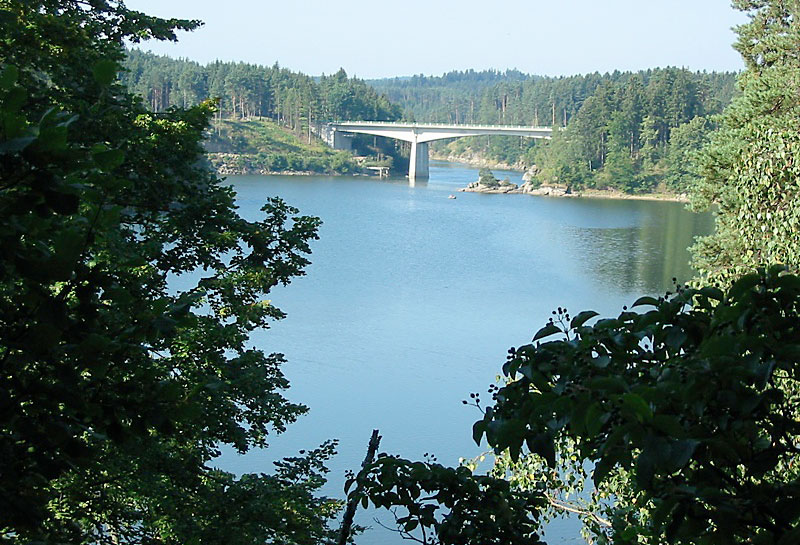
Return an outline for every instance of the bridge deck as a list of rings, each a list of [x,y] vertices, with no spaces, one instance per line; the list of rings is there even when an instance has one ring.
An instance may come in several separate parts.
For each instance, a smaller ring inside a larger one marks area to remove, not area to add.
[[[339,146],[349,146],[350,142],[343,142],[341,135],[348,133],[358,133],[398,139],[411,143],[409,174],[409,180],[427,179],[429,174],[428,143],[432,141],[469,136],[500,135],[517,136],[529,138],[548,139],[552,136],[552,128],[546,127],[513,126],[507,125],[482,125],[384,122],[376,121],[343,121],[330,123],[319,124],[315,130],[330,145],[336,149],[344,149]]]
[[[462,129],[485,130],[513,130],[552,131],[552,127],[541,126],[497,125],[461,124],[431,123],[414,123],[392,122],[368,121],[335,121],[327,124],[345,131],[345,127],[381,127],[403,129],[435,129],[458,130]]]

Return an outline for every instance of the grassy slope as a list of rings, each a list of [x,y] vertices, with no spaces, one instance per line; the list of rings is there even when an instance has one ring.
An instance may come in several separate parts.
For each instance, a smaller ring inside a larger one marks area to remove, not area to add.
[[[270,120],[223,120],[215,123],[206,145],[212,164],[224,174],[241,173],[270,173],[293,172],[334,173],[346,173],[358,170],[350,154],[346,152],[335,152],[314,136],[310,144],[306,137],[300,137],[291,131]]]

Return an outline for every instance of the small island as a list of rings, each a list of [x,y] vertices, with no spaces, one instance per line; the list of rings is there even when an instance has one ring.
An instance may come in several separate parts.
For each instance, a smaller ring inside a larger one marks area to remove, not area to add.
[[[571,194],[568,188],[541,185],[537,185],[530,176],[523,177],[524,183],[520,185],[513,183],[507,178],[501,181],[495,177],[491,170],[487,168],[481,168],[479,172],[479,179],[471,183],[466,187],[458,190],[462,192],[492,193],[497,194],[512,194],[510,193],[550,196],[570,196]]]

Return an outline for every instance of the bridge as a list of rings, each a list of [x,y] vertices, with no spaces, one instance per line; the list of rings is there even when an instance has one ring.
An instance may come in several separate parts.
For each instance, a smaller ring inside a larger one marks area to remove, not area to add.
[[[318,124],[311,129],[334,149],[352,150],[352,134],[365,134],[397,139],[411,143],[411,148],[408,181],[425,180],[429,177],[429,168],[428,143],[432,141],[470,136],[500,135],[547,139],[551,137],[552,129],[548,127],[436,124],[359,121],[349,121]]]

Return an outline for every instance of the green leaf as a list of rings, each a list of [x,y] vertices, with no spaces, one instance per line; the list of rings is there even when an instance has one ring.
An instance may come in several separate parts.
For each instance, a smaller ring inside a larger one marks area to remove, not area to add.
[[[659,305],[659,301],[655,298],[651,296],[643,296],[636,300],[632,305],[632,307],[641,306],[645,305],[657,307]]]
[[[23,150],[36,140],[36,138],[32,136],[28,137],[21,137],[0,143],[0,154],[12,154],[17,153]]]
[[[599,433],[603,426],[608,420],[609,416],[598,402],[594,402],[589,408],[586,414],[585,423],[587,431],[590,437],[594,437]]]
[[[732,300],[737,300],[745,293],[750,290],[761,282],[761,276],[755,272],[744,276],[733,284],[728,293],[728,298]]]
[[[737,354],[739,349],[736,339],[728,335],[719,335],[708,339],[703,342],[700,347],[700,353],[705,357],[709,357],[718,358],[722,356],[727,356]]]
[[[599,313],[589,310],[591,311],[583,311],[581,312],[573,318],[570,324],[571,329],[577,328],[583,325],[587,321],[594,317],[599,315]]]
[[[102,85],[107,85],[113,82],[116,78],[119,67],[117,62],[107,59],[102,59],[96,62],[92,68],[93,76],[98,83]]]
[[[688,338],[687,334],[679,327],[673,326],[668,329],[665,339],[665,343],[670,347],[675,350],[679,350],[681,348]]]
[[[652,419],[653,413],[648,403],[640,396],[634,393],[626,393],[622,395],[622,403],[623,409],[626,409],[636,416],[640,422],[646,421]]]
[[[711,299],[718,301],[722,301],[724,297],[724,293],[719,288],[711,286],[700,288],[699,293]]]
[[[123,151],[118,149],[114,149],[110,150],[100,151],[93,153],[94,160],[99,169],[105,172],[110,172],[119,166],[124,162],[125,155]]]
[[[682,427],[678,418],[672,415],[664,415],[660,414],[653,417],[652,422],[653,427],[666,435],[673,437],[682,437],[685,433],[684,428]]]
[[[13,65],[5,65],[0,72],[0,90],[7,90],[12,88],[16,83],[18,79],[19,71],[17,67]]]
[[[553,438],[546,433],[540,433],[526,439],[526,444],[531,452],[537,454],[546,460],[548,466],[552,468],[555,467],[556,459],[555,447]]]
[[[609,459],[604,457],[599,460],[596,464],[593,471],[592,478],[594,483],[597,488],[612,470],[614,467],[614,463]]]
[[[486,425],[484,420],[479,420],[473,424],[473,439],[476,444],[480,445],[484,434],[486,430]]]
[[[589,381],[589,387],[595,390],[605,391],[611,393],[623,393],[627,388],[627,384],[621,377],[615,376],[600,376]]]
[[[800,290],[800,276],[792,275],[784,275],[775,280],[775,286],[783,289]]]
[[[68,131],[66,126],[57,125],[40,129],[39,137],[37,141],[37,148],[46,151],[59,151],[64,150],[67,146]]]
[[[153,328],[161,334],[165,336],[169,336],[173,334],[177,325],[177,321],[165,315],[160,315],[153,320],[152,323]]]
[[[604,354],[594,358],[593,357],[591,361],[593,366],[600,369],[604,369],[611,363],[611,359],[609,355]]]
[[[672,470],[676,471],[684,467],[688,463],[699,444],[699,441],[687,439],[673,442],[670,447],[670,461],[672,466]]]
[[[654,453],[650,449],[646,448],[639,454],[636,465],[636,481],[638,486],[642,489],[649,489],[655,473],[656,461]]]
[[[44,265],[54,280],[68,280],[72,275],[76,267],[82,251],[85,245],[86,239],[83,233],[75,229],[68,229],[59,233],[54,242],[54,252],[50,260]]]
[[[756,373],[756,387],[760,389],[765,388],[771,377],[777,362],[773,359],[771,359],[766,362],[758,366]]]
[[[532,342],[548,336],[561,332],[561,329],[553,323],[549,323],[538,331],[533,337]]]
[[[7,93],[3,100],[3,110],[9,112],[17,112],[26,103],[28,96],[27,91],[21,87],[12,87]]]

